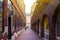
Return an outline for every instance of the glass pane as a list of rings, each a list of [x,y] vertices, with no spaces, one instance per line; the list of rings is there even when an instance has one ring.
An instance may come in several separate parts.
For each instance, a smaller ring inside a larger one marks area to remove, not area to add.
[[[8,16],[11,17],[12,11],[12,5],[10,1],[11,0],[8,0]]]
[[[12,16],[12,5],[10,0],[8,0],[8,17],[12,18],[10,19],[11,21],[11,33],[13,28]]]
[[[4,0],[0,0],[0,32],[2,32],[2,14],[3,10],[2,12],[3,9],[3,5],[2,7],[3,1]]]

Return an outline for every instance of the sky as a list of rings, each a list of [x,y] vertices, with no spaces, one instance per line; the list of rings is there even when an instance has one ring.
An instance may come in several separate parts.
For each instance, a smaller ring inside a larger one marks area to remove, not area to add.
[[[25,10],[26,14],[30,14],[31,12],[31,6],[32,6],[35,1],[36,3],[36,0],[24,0],[25,6],[26,6]]]

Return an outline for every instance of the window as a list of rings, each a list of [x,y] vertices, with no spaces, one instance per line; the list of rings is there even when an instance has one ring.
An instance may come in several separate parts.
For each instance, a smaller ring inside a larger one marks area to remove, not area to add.
[[[0,0],[0,32],[2,32],[2,18],[3,6],[3,0]]]

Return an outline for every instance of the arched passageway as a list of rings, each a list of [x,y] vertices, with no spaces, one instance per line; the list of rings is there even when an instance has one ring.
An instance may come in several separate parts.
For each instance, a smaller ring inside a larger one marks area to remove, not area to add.
[[[41,29],[42,27],[41,32],[42,35],[40,35],[47,40],[48,39],[49,40],[49,23],[48,16],[44,15],[43,17],[42,24]],[[43,33],[44,34],[42,34],[42,33]]]
[[[55,34],[56,40],[58,40],[56,39],[60,40],[60,4],[59,4],[56,9],[53,17],[53,22],[52,20],[54,29],[52,30],[55,30],[54,36]]]

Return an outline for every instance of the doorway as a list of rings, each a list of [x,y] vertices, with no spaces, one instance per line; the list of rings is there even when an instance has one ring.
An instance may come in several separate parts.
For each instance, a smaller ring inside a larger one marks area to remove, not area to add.
[[[48,16],[44,15],[42,20],[41,27],[41,36],[43,39],[44,40],[49,40],[49,23]]]
[[[47,40],[49,40],[49,24],[48,17],[45,17],[44,20],[44,38]]]

